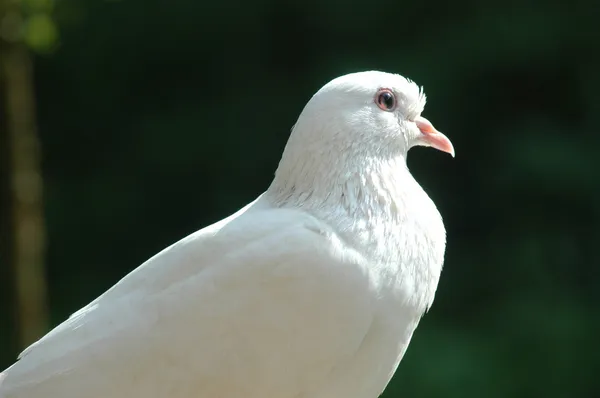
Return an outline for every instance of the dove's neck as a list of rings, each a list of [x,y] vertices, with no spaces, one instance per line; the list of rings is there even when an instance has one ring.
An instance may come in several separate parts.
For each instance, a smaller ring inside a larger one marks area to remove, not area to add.
[[[407,198],[426,196],[407,168],[406,152],[380,144],[377,148],[369,147],[369,143],[345,146],[345,148],[330,148],[324,145],[318,147],[316,143],[303,144],[294,141],[293,135],[286,147],[273,181],[268,191],[268,196],[279,206],[288,206],[319,209],[326,211],[342,208],[353,218],[369,215],[369,218],[381,218],[387,222],[405,208]]]
[[[406,226],[411,226],[425,234],[438,235],[444,240],[445,233],[439,212],[433,203],[408,170],[404,154],[377,158],[365,156],[357,157],[343,152],[339,156],[313,160],[309,162],[289,162],[295,158],[283,158],[273,181],[266,194],[268,199],[274,206],[298,208],[310,213],[327,222],[341,232],[346,232],[351,239],[356,236],[362,236],[372,244],[377,244],[393,252],[405,237],[400,235],[406,232]],[[378,254],[388,258],[392,253],[379,250]]]
[[[414,188],[414,180],[407,168],[405,157],[400,155],[383,159],[370,158],[363,155],[358,162],[347,153],[341,153],[337,156],[317,157],[308,160],[303,156],[296,157],[289,153],[285,153],[276,172],[275,177],[268,191],[270,197],[274,199],[277,204],[284,206],[312,207],[321,208],[330,206],[339,207],[341,203],[352,212],[359,211],[363,206],[380,207],[386,204],[392,206],[395,200],[401,200],[400,196],[408,193],[403,191]],[[364,202],[378,197],[382,200],[371,203]]]

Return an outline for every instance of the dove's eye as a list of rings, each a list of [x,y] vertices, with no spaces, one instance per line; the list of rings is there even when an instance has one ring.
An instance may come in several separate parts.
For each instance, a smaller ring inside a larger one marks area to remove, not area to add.
[[[393,111],[396,107],[396,98],[394,94],[391,90],[387,89],[382,89],[376,94],[375,101],[379,108],[383,110],[388,112]]]

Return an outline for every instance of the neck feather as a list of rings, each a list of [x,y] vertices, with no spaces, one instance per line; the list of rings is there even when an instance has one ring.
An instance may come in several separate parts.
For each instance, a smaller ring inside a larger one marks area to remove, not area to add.
[[[275,205],[283,207],[301,207],[307,210],[321,210],[330,213],[335,209],[335,213],[341,212],[355,220],[391,220],[398,221],[405,212],[407,198],[415,195],[419,196],[425,194],[407,169],[405,154],[379,157],[356,156],[349,151],[338,156],[318,156],[310,160],[285,153],[267,194]],[[361,158],[360,162],[354,161]]]

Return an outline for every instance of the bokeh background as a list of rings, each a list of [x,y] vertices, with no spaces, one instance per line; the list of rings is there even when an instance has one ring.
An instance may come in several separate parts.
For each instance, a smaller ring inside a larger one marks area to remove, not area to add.
[[[424,86],[429,100],[424,115],[451,138],[457,151],[456,159],[432,150],[418,148],[410,152],[409,166],[443,213],[448,232],[446,264],[434,306],[424,318],[385,397],[545,397],[570,398],[599,397],[600,267],[600,133],[600,33],[597,0],[558,2],[459,0],[360,2],[332,0],[281,1],[125,0],[0,0],[0,369],[10,365],[23,347],[80,308],[156,252],[184,236],[235,211],[268,187],[291,128],[307,99],[328,80],[346,73],[371,69],[400,73]]]

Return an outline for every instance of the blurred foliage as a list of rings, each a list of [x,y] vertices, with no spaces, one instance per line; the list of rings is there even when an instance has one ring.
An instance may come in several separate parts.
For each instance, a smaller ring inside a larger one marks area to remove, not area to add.
[[[2,0],[0,3],[0,37],[9,43],[22,41],[27,44],[29,48],[39,53],[48,53],[53,51],[56,47],[58,43],[58,29],[52,17],[55,5],[54,0]]]
[[[217,2],[186,0],[68,1],[23,1],[29,21],[24,36],[34,49],[46,48],[36,58],[37,107],[43,148],[48,230],[48,275],[53,324],[62,321],[160,249],[191,232],[225,216],[247,203],[268,186],[293,122],[310,96],[329,79],[345,73],[373,68],[400,73],[424,85],[429,100],[424,115],[452,139],[458,154],[456,160],[424,148],[411,151],[409,166],[443,213],[448,232],[446,264],[434,306],[422,321],[386,397],[600,397],[596,374],[600,367],[596,338],[600,325],[599,309],[600,167],[598,126],[600,111],[600,37],[596,0],[557,2],[466,0],[455,2],[355,2],[338,0]],[[11,363],[18,348],[0,344],[0,368]],[[0,333],[8,337],[13,325],[1,324]]]

